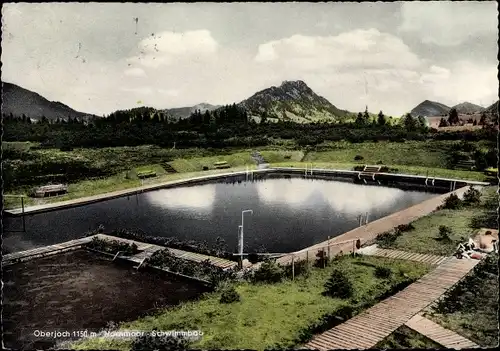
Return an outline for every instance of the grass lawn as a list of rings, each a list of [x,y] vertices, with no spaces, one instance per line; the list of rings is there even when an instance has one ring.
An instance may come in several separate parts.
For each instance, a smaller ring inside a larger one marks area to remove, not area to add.
[[[397,173],[435,177],[454,179],[459,179],[475,181],[487,181],[488,177],[484,173],[480,172],[461,170],[457,170],[416,166],[411,166],[396,164],[383,164],[389,167],[397,170]],[[356,166],[368,164],[374,164],[369,162],[359,162],[361,163],[349,162],[345,163],[339,162],[327,162],[305,161],[303,162],[285,161],[284,161],[270,163],[271,167],[289,167],[304,168],[314,166],[312,168],[325,169],[351,170]]]
[[[226,155],[214,156],[182,158],[177,158],[169,163],[176,171],[181,173],[202,171],[204,166],[211,170],[215,169],[214,163],[218,162],[225,161],[232,167],[253,166],[255,167],[255,163],[251,156],[251,149],[243,152],[238,152]]]
[[[454,331],[483,347],[495,347],[498,343],[498,296],[499,292],[498,279],[498,255],[490,257],[475,267],[473,271],[462,281],[450,291],[445,296],[442,300],[432,306],[425,316],[446,328]]]
[[[406,348],[415,349],[443,349],[444,347],[436,343],[430,339],[418,333],[410,328],[403,325],[397,329],[387,337],[378,343],[374,348],[383,350],[388,349],[408,349]]]
[[[203,338],[192,345],[193,348],[214,349],[218,348],[263,350],[270,347],[290,348],[306,341],[299,338],[326,315],[333,315],[344,306],[356,306],[367,303],[374,304],[378,296],[400,283],[408,280],[403,274],[415,280],[427,272],[430,267],[405,261],[396,261],[373,257],[354,257],[346,256],[325,269],[312,268],[308,277],[304,276],[297,277],[294,281],[288,280],[274,284],[253,284],[246,282],[235,283],[235,287],[241,297],[241,301],[230,304],[219,303],[220,292],[207,293],[201,300],[189,302],[130,323],[121,324],[121,329],[143,330],[147,331],[156,328],[160,330],[203,330]],[[355,296],[349,300],[345,300],[323,296],[324,284],[334,267],[344,267],[354,284]],[[123,341],[110,342],[110,340],[98,338],[79,342],[72,346],[81,349],[97,349],[116,348],[127,350],[131,344]],[[390,279],[379,279],[374,276],[376,266],[391,267],[393,273]]]
[[[445,209],[439,210],[429,215],[412,222],[415,229],[407,232],[403,232],[395,241],[389,244],[383,245],[379,243],[381,247],[398,249],[407,251],[430,254],[443,255],[452,255],[455,251],[458,244],[468,240],[478,228],[474,223],[474,219],[481,215],[482,211],[486,211],[483,207],[485,203],[495,191],[495,187],[488,187],[483,189],[482,196],[483,205],[479,207],[466,207],[462,209],[454,210]],[[439,239],[439,227],[442,225],[449,226],[452,230],[449,241]]]
[[[342,163],[375,164],[378,162],[385,165],[396,165],[419,166],[435,168],[445,168],[448,163],[449,150],[454,142],[430,141],[408,141],[403,143],[389,142],[372,142],[356,143],[342,142],[328,143],[327,147],[332,150],[325,151],[309,152],[303,161],[310,162],[335,162]],[[356,161],[354,159],[357,155],[362,156],[364,160]]]

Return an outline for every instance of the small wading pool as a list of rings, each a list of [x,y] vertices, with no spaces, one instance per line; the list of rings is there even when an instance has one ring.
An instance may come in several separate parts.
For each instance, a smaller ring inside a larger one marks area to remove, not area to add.
[[[195,299],[210,289],[197,283],[168,276],[160,272],[146,271],[136,271],[130,264],[113,262],[100,255],[82,249],[75,251],[32,260],[17,264],[3,267],[4,297],[3,303],[4,343],[7,348],[20,349],[48,348],[54,346],[56,341],[71,340],[65,338],[61,339],[45,338],[35,336],[35,331],[67,331],[71,333],[84,330],[97,332],[109,322],[131,321],[163,307],[176,305],[183,301]]]
[[[246,215],[244,225],[245,250],[261,249],[271,252],[291,252],[341,234],[355,228],[358,224],[358,215],[368,213],[370,222],[419,203],[437,194],[428,192],[403,190],[393,187],[354,184],[351,179],[347,181],[316,179],[304,179],[298,175],[260,175],[253,181],[245,181],[245,177],[236,177],[190,186],[158,190],[82,206],[26,216],[26,233],[16,233],[7,231],[22,229],[22,218],[5,217],[6,232],[3,245],[5,252],[15,252],[66,241],[78,238],[102,224],[107,232],[117,229],[139,230],[152,236],[176,237],[180,239],[192,239],[213,244],[218,236],[223,238],[231,251],[236,250],[238,227],[241,223],[241,210],[252,209],[254,215]]]

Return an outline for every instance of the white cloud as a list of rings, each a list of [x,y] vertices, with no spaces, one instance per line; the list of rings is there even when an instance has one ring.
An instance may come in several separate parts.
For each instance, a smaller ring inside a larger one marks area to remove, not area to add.
[[[197,30],[178,33],[166,31],[155,34],[142,40],[138,44],[139,54],[128,59],[129,62],[141,64],[146,67],[156,68],[165,65],[173,64],[177,60],[185,60],[187,59],[195,61],[209,57],[217,52],[218,44],[211,34],[209,30]]]
[[[415,35],[424,43],[429,44],[434,44],[442,46],[455,46],[471,39],[476,39],[485,34],[491,34],[495,35],[497,31],[497,14],[496,2],[492,1],[466,1],[460,2],[443,1],[425,2],[403,2],[401,10],[402,19],[402,23],[399,29],[403,32]]]
[[[147,76],[145,72],[142,68],[138,68],[136,67],[137,68],[132,68],[125,70],[124,74],[127,76],[136,77],[145,77]]]
[[[435,67],[428,73],[422,76],[422,83],[430,93],[430,95],[447,102],[451,104],[455,104],[459,102],[466,101],[487,106],[498,99],[498,90],[497,67],[492,66],[477,65],[471,62],[465,61],[459,61],[450,66],[450,70],[443,68]]]
[[[410,68],[417,67],[421,64],[420,60],[401,39],[386,33],[382,33],[375,29],[358,30],[342,33],[336,36],[313,36],[296,35],[286,38],[265,43],[260,45],[255,60],[259,62],[273,62],[285,63],[288,69],[317,70],[328,68],[344,68],[342,69],[391,67]]]

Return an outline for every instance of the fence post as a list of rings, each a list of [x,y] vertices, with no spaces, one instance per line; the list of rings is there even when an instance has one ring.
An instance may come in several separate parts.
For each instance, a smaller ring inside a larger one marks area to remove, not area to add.
[[[324,257],[325,249],[323,246],[323,268],[327,267],[326,266],[326,259]]]
[[[294,274],[295,276],[294,267],[294,255],[292,255],[292,280],[294,280]]]
[[[26,232],[25,218],[24,207],[24,197],[21,197],[22,211],[22,218],[23,228],[23,232]]]
[[[309,256],[308,252],[309,254],[309,251],[306,251],[306,260],[307,264],[309,261],[308,256]]]
[[[330,261],[330,236],[328,236],[328,250],[327,248],[328,252],[328,258]]]

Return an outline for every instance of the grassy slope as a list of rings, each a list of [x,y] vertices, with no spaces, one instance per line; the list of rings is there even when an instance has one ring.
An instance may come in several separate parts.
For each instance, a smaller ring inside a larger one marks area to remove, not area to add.
[[[422,253],[442,255],[452,255],[455,251],[457,246],[460,242],[467,241],[472,235],[477,228],[474,223],[473,219],[477,217],[483,209],[473,208],[468,207],[458,210],[451,210],[443,209],[421,218],[413,222],[415,229],[409,232],[405,232],[399,237],[395,241],[390,247],[403,250]],[[442,224],[452,228],[451,241],[446,241],[438,240],[439,228]],[[495,191],[496,187],[488,187],[483,189],[483,204],[485,199],[491,196]]]
[[[204,334],[202,340],[192,346],[206,349],[223,348],[240,349],[244,348],[261,350],[278,345],[282,348],[295,346],[302,331],[327,313],[333,313],[340,307],[351,304],[347,301],[322,296],[323,286],[334,266],[323,269],[313,268],[309,277],[299,277],[294,281],[287,280],[277,284],[258,284],[240,283],[235,286],[241,297],[241,301],[233,304],[219,304],[220,293],[216,292],[208,294],[201,300],[187,303],[175,308],[161,312],[154,316],[146,317],[131,323],[125,323],[121,327],[137,330],[151,330],[155,328],[162,330],[201,330]],[[346,268],[355,286],[357,300],[367,302],[372,300],[375,296],[402,281],[402,272],[414,278],[420,277],[428,271],[428,267],[405,261],[396,261],[372,257],[347,257],[335,264]],[[95,339],[76,344],[79,349],[102,349],[112,347],[127,349],[128,345],[122,342],[110,344],[109,340]],[[391,266],[394,273],[390,281],[375,278],[373,274],[376,265]]]

